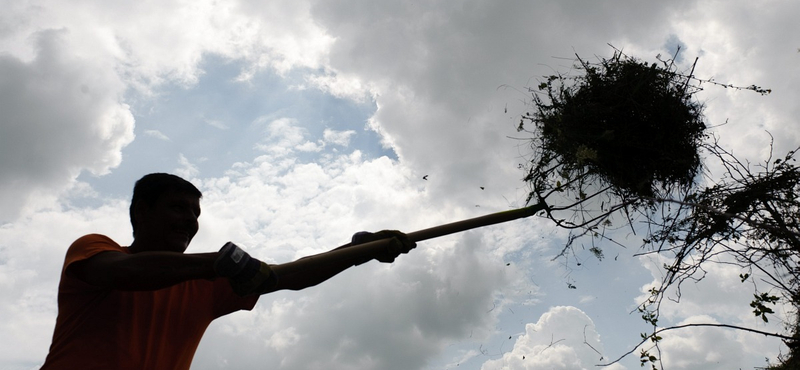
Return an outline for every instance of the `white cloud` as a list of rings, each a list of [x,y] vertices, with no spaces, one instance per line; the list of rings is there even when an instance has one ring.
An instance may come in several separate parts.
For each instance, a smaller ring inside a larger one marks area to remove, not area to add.
[[[231,128],[223,122],[219,120],[208,119],[204,119],[205,122],[211,126],[217,128],[221,130],[227,130]]]
[[[492,328],[496,315],[488,312],[496,292],[510,279],[500,258],[484,256],[494,245],[478,232],[426,243],[391,266],[372,263],[350,270],[317,288],[264,296],[254,312],[237,314],[214,323],[197,355],[195,368],[204,369],[223,364],[239,367],[252,363],[282,363],[284,368],[303,369],[322,367],[331,368],[399,369],[420,368],[454,339],[473,333],[485,336]],[[384,157],[365,162],[357,153],[339,156],[326,164],[298,163],[280,168],[261,161],[242,165],[238,176],[195,180],[204,193],[201,228],[189,252],[212,251],[229,239],[241,244],[255,256],[274,262],[282,262],[329,249],[347,241],[353,231],[389,228],[416,229],[441,223],[445,216],[426,207],[425,195],[416,190],[406,168]],[[109,207],[40,213],[0,229],[0,240],[27,240],[13,247],[2,243],[0,277],[6,299],[1,311],[8,320],[4,325],[4,332],[17,333],[28,328],[37,328],[17,338],[30,348],[13,356],[5,352],[4,361],[34,365],[44,357],[55,316],[55,291],[60,263],[69,240],[90,232],[106,233],[125,245],[130,241],[126,200],[122,200]],[[29,230],[48,229],[35,240],[21,236]]]
[[[178,162],[180,167],[175,169],[174,172],[177,175],[186,179],[190,179],[194,178],[199,175],[199,170],[197,166],[189,161],[188,157],[187,159],[181,152],[179,155]]]
[[[330,368],[393,369],[420,368],[450,342],[471,332],[485,336],[495,319],[495,314],[487,314],[497,290],[507,282],[505,264],[483,255],[494,246],[477,232],[436,242],[426,242],[391,266],[371,263],[348,271],[319,287],[296,293],[283,293],[263,297],[255,312],[220,321],[219,331],[210,330],[206,345],[198,352],[196,363],[207,363],[223,353],[226,358],[244,357],[248,361],[276,362],[288,369]],[[239,242],[253,254],[272,262],[282,262],[320,252],[347,241],[354,231],[401,228],[409,231],[441,223],[441,215],[426,208],[425,195],[415,190],[407,169],[385,157],[365,162],[357,153],[339,156],[327,163],[299,163],[282,168],[268,160],[243,166],[237,176],[203,181],[204,200],[198,244],[218,245],[228,238]],[[257,359],[243,354],[255,345],[259,346]]]
[[[305,139],[308,130],[298,125],[295,119],[285,117],[272,120],[267,123],[264,118],[260,118],[256,123],[266,125],[265,130],[266,138],[256,145],[256,149],[266,152],[270,157],[276,158],[286,157],[292,154],[295,149],[302,150],[307,142]]]
[[[323,138],[326,143],[330,143],[336,145],[345,147],[349,146],[350,140],[353,135],[355,135],[355,131],[351,130],[342,131],[338,131],[329,129],[325,129],[323,133]]]
[[[358,102],[362,102],[369,98],[373,98],[373,91],[362,83],[357,76],[349,76],[342,73],[337,73],[329,72],[324,74],[314,75],[307,77],[309,84],[336,97],[350,99]],[[299,89],[304,87],[296,87]]]
[[[324,149],[324,143],[320,142],[317,143],[309,141],[307,141],[303,143],[296,146],[295,147],[296,150],[303,152],[319,152]]]
[[[105,205],[94,209],[51,210],[28,215],[12,223],[0,226],[0,293],[4,297],[0,304],[0,314],[4,319],[0,324],[0,329],[6,338],[13,338],[12,342],[4,341],[0,347],[0,362],[3,368],[33,369],[42,363],[49,347],[56,314],[56,290],[65,252],[71,242],[79,236],[100,230],[115,239],[127,243],[130,239],[130,229],[127,214],[127,201],[107,201]]]
[[[144,133],[145,135],[150,136],[163,141],[170,141],[170,138],[158,130],[145,130]]]
[[[659,327],[688,324],[726,324],[774,333],[781,333],[788,318],[788,307],[772,307],[777,314],[768,316],[770,323],[764,323],[761,318],[754,315],[749,304],[753,299],[753,285],[751,281],[742,282],[739,276],[744,270],[731,263],[725,255],[717,254],[714,259],[705,262],[702,273],[703,277],[700,281],[687,280],[681,287],[679,299],[674,286],[667,293],[668,299],[664,299],[660,307],[661,313]],[[705,369],[725,369],[735,367],[747,368],[765,365],[764,358],[776,359],[782,343],[778,339],[738,330],[716,327],[694,327],[667,331],[662,334],[661,354],[665,365],[671,368],[690,369],[701,367]],[[637,305],[649,297],[648,289],[659,286],[663,272],[660,267],[668,261],[663,258],[647,258],[644,264],[651,271],[654,280],[641,288],[641,294],[636,300]],[[769,289],[762,281],[759,273],[755,270],[753,280],[758,282],[760,289]]]
[[[765,358],[775,358],[774,348],[770,348],[770,352],[764,351],[765,347],[760,334],[743,333],[730,329],[710,327],[691,327],[664,334],[660,344],[663,363],[671,369],[695,369],[700,368],[712,370],[717,369],[748,368],[754,368],[766,366]],[[711,324],[718,323],[712,317],[705,315],[691,316],[677,324],[679,325],[696,323]],[[655,351],[651,349],[651,354],[658,355]],[[758,361],[753,361],[754,357]]]
[[[505,369],[525,369],[529,370],[540,369],[561,369],[565,370],[592,369],[599,364],[609,362],[604,351],[603,345],[592,321],[586,314],[577,308],[566,306],[551,307],[536,323],[530,323],[525,326],[525,333],[517,338],[511,351],[503,354],[502,358],[485,362],[481,368],[482,370]],[[605,368],[614,369],[625,369],[621,365],[615,364]]]

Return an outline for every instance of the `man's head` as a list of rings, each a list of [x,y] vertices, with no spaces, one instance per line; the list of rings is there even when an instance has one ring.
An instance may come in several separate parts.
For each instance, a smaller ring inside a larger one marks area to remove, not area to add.
[[[197,232],[196,219],[199,214],[199,200],[203,195],[193,184],[175,175],[163,173],[153,173],[145,176],[136,182],[129,212],[135,239],[141,225],[152,225],[188,229],[183,231],[191,232],[189,239]],[[180,223],[189,223],[189,217],[185,214],[179,214],[180,211],[194,215],[194,225],[180,225]],[[160,225],[154,222],[157,217],[161,223],[167,222],[179,225]],[[182,217],[187,219],[184,221],[177,219]],[[140,219],[145,217],[150,219]]]

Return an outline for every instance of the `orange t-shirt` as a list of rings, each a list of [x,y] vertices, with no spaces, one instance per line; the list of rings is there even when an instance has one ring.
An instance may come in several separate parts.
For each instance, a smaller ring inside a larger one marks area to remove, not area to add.
[[[201,279],[188,281],[155,291],[122,291],[95,287],[65,273],[68,266],[75,262],[87,259],[101,252],[111,251],[130,253],[127,247],[122,247],[105,235],[91,234],[80,238],[71,245],[66,255],[58,291],[58,314],[51,347],[42,369],[123,370],[189,370],[195,352],[205,330],[214,319],[239,310],[252,310],[259,295],[241,297],[235,294],[226,279],[207,280]]]

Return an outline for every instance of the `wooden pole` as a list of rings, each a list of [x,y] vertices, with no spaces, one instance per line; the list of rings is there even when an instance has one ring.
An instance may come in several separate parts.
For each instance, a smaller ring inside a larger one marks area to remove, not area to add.
[[[495,213],[433,227],[413,232],[407,234],[410,240],[418,242],[468,230],[472,229],[506,222],[531,216],[540,211],[546,209],[546,204],[538,203],[528,207]],[[351,260],[358,260],[373,256],[384,250],[387,246],[389,239],[385,239],[351,246],[345,245],[330,251],[305,257],[299,260],[281,265],[280,269],[282,273],[296,273],[307,269],[311,269],[331,261]]]

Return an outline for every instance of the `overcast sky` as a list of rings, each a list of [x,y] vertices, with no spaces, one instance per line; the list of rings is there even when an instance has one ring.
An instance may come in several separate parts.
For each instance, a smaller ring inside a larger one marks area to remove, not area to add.
[[[64,253],[72,241],[85,233],[104,233],[124,245],[132,241],[127,210],[134,181],[149,172],[172,172],[193,181],[203,192],[201,228],[189,252],[214,251],[231,239],[265,262],[280,263],[345,244],[354,231],[390,228],[410,231],[524,205],[527,190],[520,167],[530,155],[529,138],[515,129],[530,100],[526,89],[553,72],[569,72],[575,53],[588,59],[612,55],[611,45],[651,62],[680,48],[683,69],[699,58],[695,75],[737,85],[759,85],[774,91],[768,96],[708,86],[701,94],[709,125],[738,157],[756,163],[768,157],[771,136],[778,156],[798,146],[800,66],[800,1],[505,1],[225,0],[108,2],[98,1],[0,1],[0,279],[0,369],[38,369],[47,354],[56,315],[56,290]],[[282,292],[262,297],[254,310],[221,318],[209,328],[195,358],[192,369],[435,369],[593,369],[631,350],[647,327],[633,310],[662,273],[655,258],[635,258],[636,236],[626,248],[604,245],[604,261],[585,253],[554,260],[566,235],[551,224],[534,218],[428,241],[390,265],[371,263],[349,270],[318,287],[299,292]],[[669,332],[661,346],[668,369],[749,369],[775,359],[782,347],[779,340],[728,330],[707,328]],[[773,331],[782,330],[779,317],[765,324],[750,311],[751,289],[738,281],[738,269],[714,265],[703,282],[685,287],[680,305],[665,305],[663,323],[720,322]],[[639,369],[638,351],[611,368]]]

